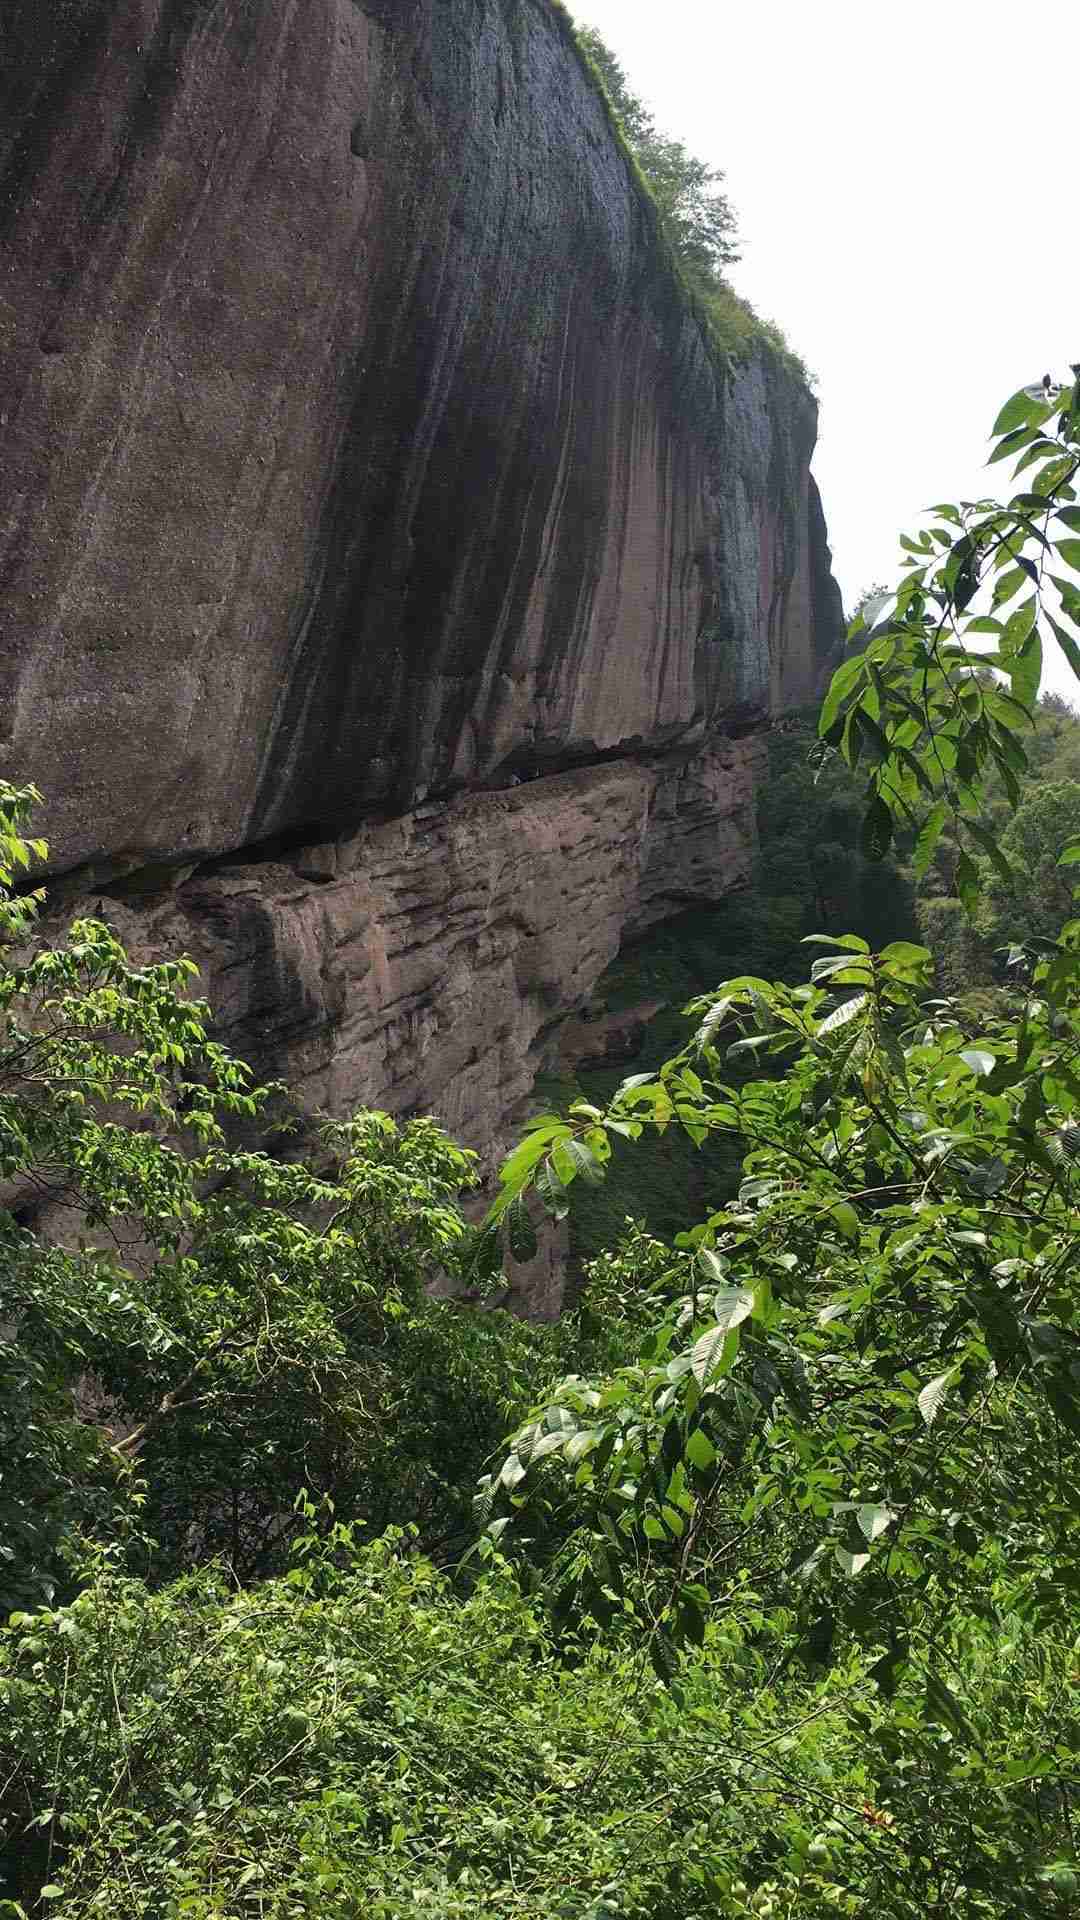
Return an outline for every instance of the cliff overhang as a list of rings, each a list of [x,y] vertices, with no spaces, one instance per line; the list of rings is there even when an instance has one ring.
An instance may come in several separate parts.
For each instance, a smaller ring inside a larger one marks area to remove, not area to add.
[[[186,945],[200,959],[224,1029],[311,1104],[430,1106],[472,1142],[495,1149],[519,1107],[552,1028],[583,1000],[629,928],[742,882],[753,854],[754,727],[812,692],[841,620],[811,473],[817,407],[801,379],[766,340],[726,359],[685,296],[645,198],[552,0],[54,0],[8,0],[0,24],[0,735],[6,771],[43,789],[52,868],[146,949]]]

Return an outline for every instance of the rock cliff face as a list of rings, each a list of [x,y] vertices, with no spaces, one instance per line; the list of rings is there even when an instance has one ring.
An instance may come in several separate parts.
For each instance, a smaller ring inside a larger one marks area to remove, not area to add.
[[[286,1078],[305,1107],[344,1113],[366,1102],[400,1113],[434,1109],[455,1134],[486,1153],[503,1143],[508,1119],[521,1111],[566,1014],[583,1002],[627,935],[701,898],[717,898],[747,878],[752,849],[754,782],[764,743],[751,737],[646,767],[629,760],[567,772],[503,791],[464,796],[258,862],[226,856],[169,890],[132,894],[130,882],[86,901],[148,958],[188,951],[199,963],[224,1039],[268,1072]]]
[[[730,368],[708,346],[668,269],[654,222],[551,0],[6,0],[0,23],[0,737],[4,770],[44,789],[53,866],[93,903],[102,887],[135,943],[192,948],[231,1036],[315,1103],[432,1106],[468,1140],[493,1144],[528,1087],[547,1030],[581,1000],[629,928],[737,883],[748,867],[754,745],[726,738],[810,691],[838,621],[819,504],[808,472],[816,408],[798,379],[764,346]]]

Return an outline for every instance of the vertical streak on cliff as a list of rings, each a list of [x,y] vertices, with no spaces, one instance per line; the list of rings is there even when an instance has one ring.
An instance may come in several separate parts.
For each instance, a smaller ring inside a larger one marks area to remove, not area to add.
[[[583,1003],[628,932],[744,883],[751,871],[758,721],[810,690],[840,626],[820,504],[808,473],[817,413],[804,384],[763,342],[734,364],[719,357],[687,303],[599,99],[548,0],[51,0],[6,0],[0,23],[0,590],[4,772],[44,789],[54,867],[72,870],[68,898],[106,907],[137,951],[195,953],[224,1036],[311,1107],[429,1109],[489,1155],[506,1140],[565,1017]]]

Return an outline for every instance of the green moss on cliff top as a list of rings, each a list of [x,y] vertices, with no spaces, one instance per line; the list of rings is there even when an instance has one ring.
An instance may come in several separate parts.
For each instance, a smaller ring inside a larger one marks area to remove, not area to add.
[[[700,326],[705,340],[725,369],[734,360],[743,359],[752,348],[762,345],[810,389],[813,380],[802,358],[791,348],[778,325],[764,319],[718,275],[706,283],[687,272],[671,244],[653,189],[639,162],[599,70],[579,39],[574,19],[562,0],[545,0],[548,7],[580,67],[602,103],[614,138],[624,157],[633,182],[648,215],[657,247],[676,283],[685,306]]]

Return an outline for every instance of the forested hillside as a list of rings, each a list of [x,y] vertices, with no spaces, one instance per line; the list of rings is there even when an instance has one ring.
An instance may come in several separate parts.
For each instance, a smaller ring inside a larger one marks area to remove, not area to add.
[[[285,1090],[260,1088],[214,1039],[183,960],[136,966],[103,923],[83,919],[59,946],[35,939],[33,790],[0,791],[4,1323],[0,1328],[0,1592],[8,1621],[0,1636],[0,1915],[157,1920],[219,1916],[641,1916],[1065,1916],[1076,1909],[1080,1376],[1076,1289],[1080,940],[1068,876],[1080,853],[1071,800],[1077,723],[1038,697],[1041,636],[1071,638],[1080,604],[1080,371],[1071,383],[1015,394],[994,429],[1005,452],[1035,449],[1035,472],[1007,504],[943,506],[898,591],[857,623],[817,724],[777,734],[759,881],[734,914],[685,926],[627,966],[666,1000],[706,975],[687,1044],[594,1098],[536,1115],[505,1164],[485,1222],[467,1223],[475,1161],[430,1121],[363,1112],[308,1154],[290,1131]],[[560,1219],[615,1166],[677,1133],[712,1169],[669,1240],[636,1229],[593,1262],[576,1308],[554,1328],[527,1328],[476,1300],[502,1263],[530,1253],[537,1203]],[[910,934],[910,914],[956,922],[953,890],[973,929],[938,959]],[[39,1237],[41,1210],[64,1202],[67,1226]],[[992,632],[992,672],[974,661]]]

